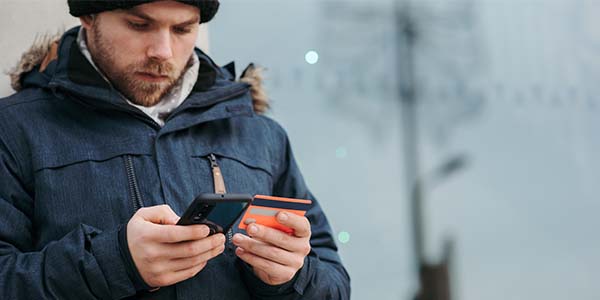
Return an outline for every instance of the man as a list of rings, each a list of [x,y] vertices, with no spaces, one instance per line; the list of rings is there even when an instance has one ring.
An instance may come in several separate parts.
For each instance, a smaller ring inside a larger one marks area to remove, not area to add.
[[[254,112],[265,107],[256,86],[236,81],[233,69],[218,67],[207,55],[194,47],[200,23],[207,22],[217,13],[218,0],[158,1],[101,1],[69,0],[70,13],[80,18],[82,25],[66,32],[58,42],[33,48],[12,76],[14,87],[20,91],[0,102],[0,299],[348,299],[350,294],[349,278],[340,261],[328,221],[306,186],[295,162],[285,132],[273,121]],[[232,233],[210,235],[206,225],[181,226],[175,225],[188,204],[199,193],[226,192],[261,194],[313,199],[313,205],[304,218],[291,214],[277,214],[279,222],[294,229],[293,235],[253,223],[242,233],[235,225]]]

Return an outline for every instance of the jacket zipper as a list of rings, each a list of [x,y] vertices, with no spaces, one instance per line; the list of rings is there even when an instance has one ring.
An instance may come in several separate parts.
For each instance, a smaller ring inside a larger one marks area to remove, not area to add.
[[[215,193],[220,194],[225,194],[226,190],[221,170],[219,166],[215,155],[212,153],[207,156],[210,163],[211,168],[213,176],[214,188]],[[226,249],[229,255],[234,252],[232,240],[233,234],[233,230],[234,229],[230,228],[225,235],[226,235]]]
[[[134,211],[135,212],[144,206],[143,203],[136,176],[132,158],[130,155],[125,155],[124,159],[127,175],[129,186],[129,190],[131,197],[133,203]]]

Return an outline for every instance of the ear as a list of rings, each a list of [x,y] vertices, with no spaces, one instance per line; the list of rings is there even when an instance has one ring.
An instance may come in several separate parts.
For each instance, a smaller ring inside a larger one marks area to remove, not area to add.
[[[83,16],[79,17],[81,24],[86,30],[88,33],[93,24],[95,20],[96,15],[85,15],[87,16]]]

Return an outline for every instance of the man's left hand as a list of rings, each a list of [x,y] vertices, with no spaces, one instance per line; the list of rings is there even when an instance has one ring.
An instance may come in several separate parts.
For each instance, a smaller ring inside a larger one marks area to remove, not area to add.
[[[311,250],[310,241],[311,234],[310,223],[306,217],[283,212],[279,212],[277,216],[278,222],[293,229],[294,233],[290,235],[279,230],[260,225],[255,223],[248,225],[247,230],[249,237],[242,234],[236,234],[233,239],[233,243],[237,246],[236,255],[241,259],[253,267],[254,273],[264,282],[270,285],[277,285],[285,283],[293,279],[295,275],[303,266],[305,258]]]

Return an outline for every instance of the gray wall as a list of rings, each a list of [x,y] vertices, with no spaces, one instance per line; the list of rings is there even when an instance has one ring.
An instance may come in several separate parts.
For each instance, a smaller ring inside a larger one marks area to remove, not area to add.
[[[3,74],[15,66],[24,50],[28,49],[38,35],[45,34],[53,34],[70,27],[76,25],[79,21],[68,14],[68,9],[66,9],[66,1],[54,0],[39,0],[35,1],[29,0],[0,0],[0,4],[3,8],[0,12],[0,41],[0,52],[3,56],[0,60],[0,71]],[[0,96],[4,96],[9,95],[12,91],[7,77],[2,78],[6,78],[0,82]]]

